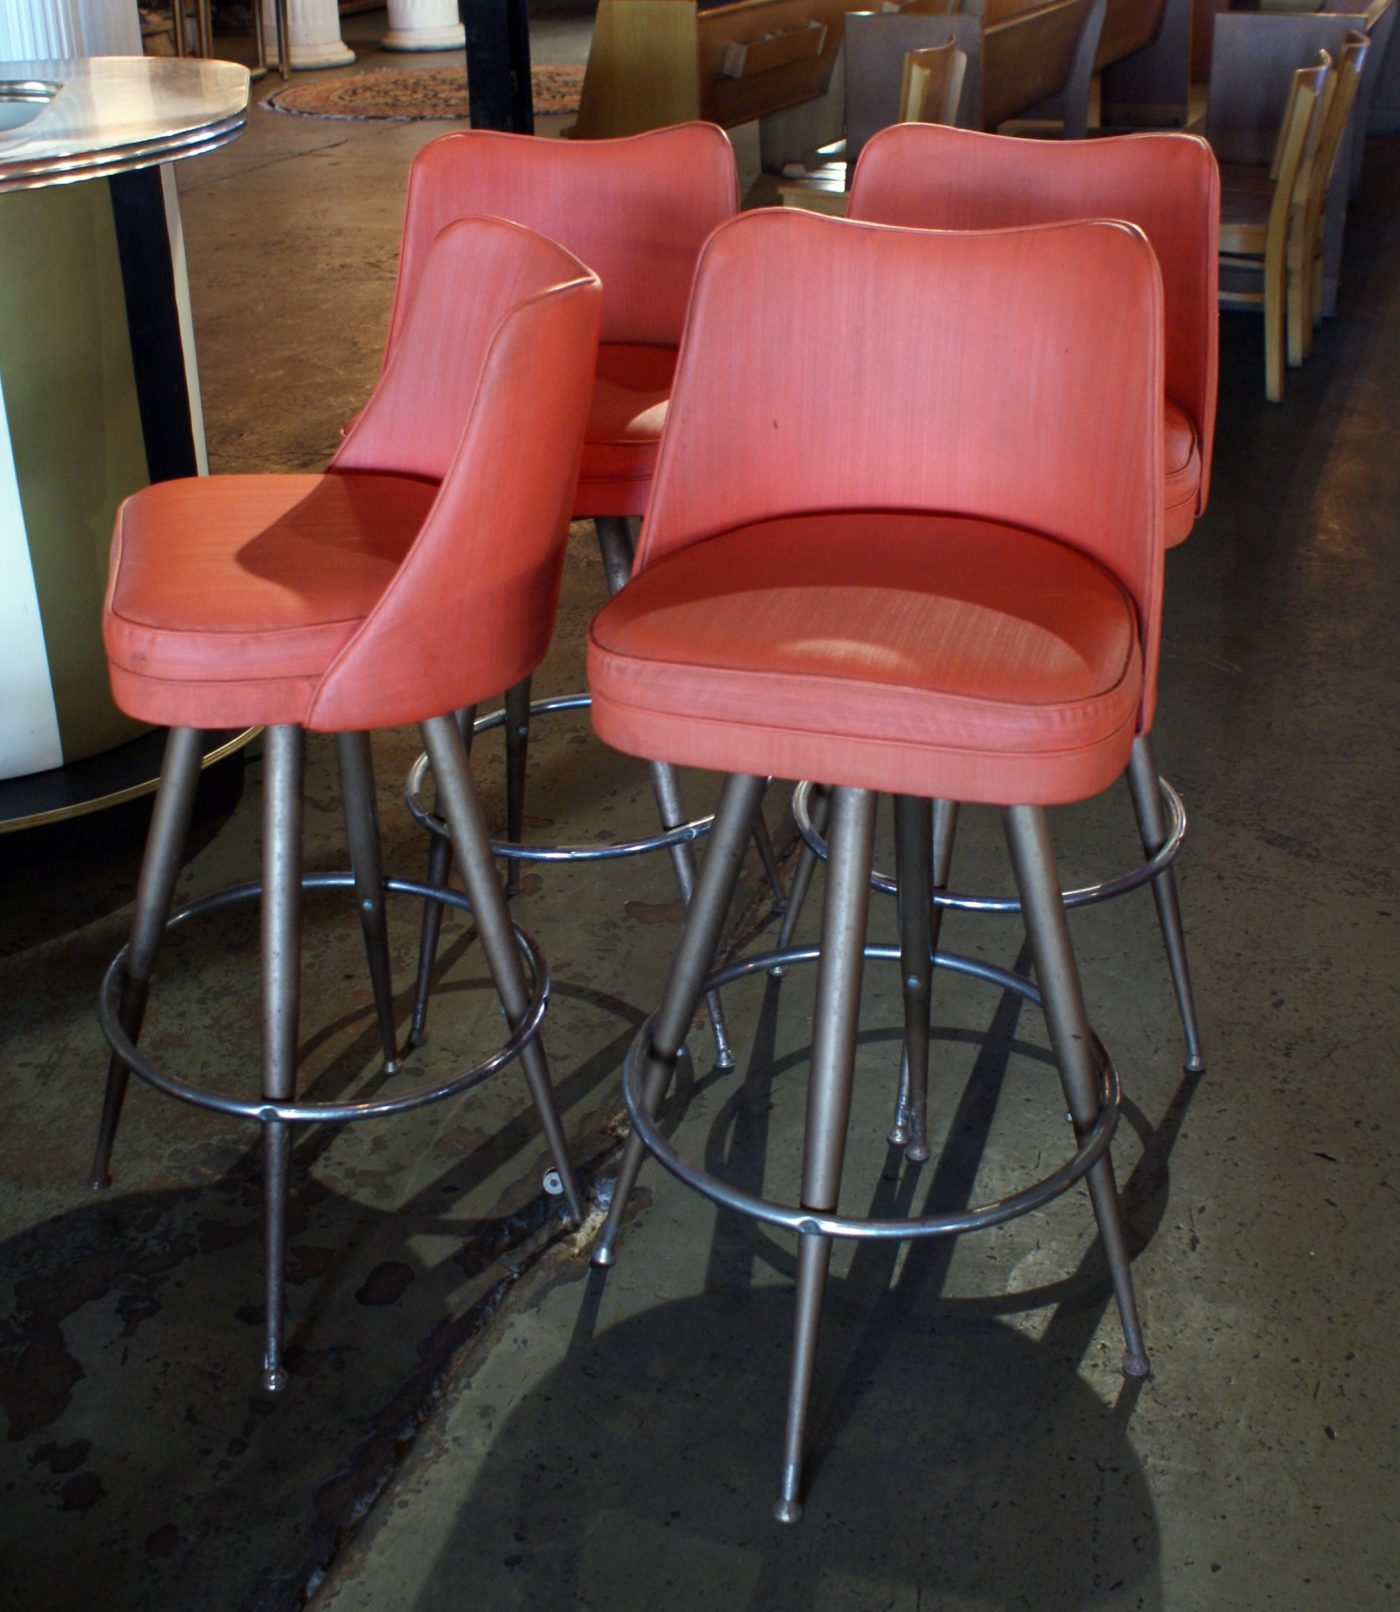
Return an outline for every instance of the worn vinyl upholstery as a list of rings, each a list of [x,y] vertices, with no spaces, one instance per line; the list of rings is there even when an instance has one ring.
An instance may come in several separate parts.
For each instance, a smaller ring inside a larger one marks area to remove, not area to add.
[[[745,215],[717,231],[702,256],[652,497],[631,583],[594,618],[587,662],[597,732],[622,751],[684,764],[972,801],[1045,805],[1091,795],[1117,777],[1154,704],[1162,572],[1161,287],[1151,248],[1131,226],[1093,222],[973,235],[901,230],[776,210]]]
[[[432,245],[379,386],[323,475],[218,476],[159,483],[128,498],[117,514],[103,627],[114,695],[121,709],[150,723],[199,728],[294,723],[329,731],[359,730],[426,719],[475,701],[530,673],[547,647],[558,594],[574,479],[594,369],[601,289],[595,276],[558,245],[509,222],[475,218],[452,225]]]
[[[698,251],[713,228],[738,210],[738,186],[733,151],[722,129],[693,122],[616,140],[560,141],[485,131],[456,131],[425,145],[411,164],[397,287],[387,349],[391,354],[400,330],[401,314],[429,242],[448,220],[474,213],[507,217],[559,242],[602,277],[604,300],[597,377],[574,508],[575,516],[638,515],[644,511]]]
[[[852,182],[848,217],[901,226],[946,229],[999,228],[1080,218],[1116,218],[1134,223],[1144,232],[1157,255],[1163,279],[1165,329],[1166,543],[1182,542],[1207,504],[1216,406],[1218,330],[1217,293],[1220,184],[1215,158],[1203,139],[1179,133],[1154,133],[1080,141],[1023,140],[934,125],[900,125],[883,130],[863,148]]]

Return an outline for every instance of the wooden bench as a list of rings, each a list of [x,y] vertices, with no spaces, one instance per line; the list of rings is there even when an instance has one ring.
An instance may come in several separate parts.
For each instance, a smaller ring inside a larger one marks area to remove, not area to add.
[[[850,0],[743,0],[706,8],[691,0],[600,0],[575,134],[587,138],[620,135],[698,117],[729,127],[759,119],[765,167],[777,168],[840,136],[844,96],[843,44]],[[1089,0],[970,0],[976,8],[939,16],[944,0],[913,0],[894,21],[913,21],[913,12],[944,25],[942,34],[925,30],[908,48],[943,43],[950,32],[969,57],[968,77],[973,86],[974,126],[993,126],[1059,92]],[[1187,100],[1190,0],[1108,0],[1095,65],[1103,74],[1104,103],[1116,121],[1159,126],[1184,121]]]

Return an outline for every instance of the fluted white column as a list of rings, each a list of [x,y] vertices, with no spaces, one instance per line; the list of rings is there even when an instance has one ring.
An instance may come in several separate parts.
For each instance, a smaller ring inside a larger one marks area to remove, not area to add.
[[[8,61],[106,55],[142,55],[142,44],[137,0],[4,0],[0,5],[0,60]]]
[[[337,0],[288,0],[291,67],[295,70],[350,66],[355,60],[354,52],[341,39]],[[277,60],[276,20],[273,0],[261,0],[263,8],[264,30],[269,61]]]
[[[388,0],[389,31],[384,35],[381,42],[384,49],[395,51],[430,51],[462,48],[464,44],[464,28],[459,15],[457,0]]]

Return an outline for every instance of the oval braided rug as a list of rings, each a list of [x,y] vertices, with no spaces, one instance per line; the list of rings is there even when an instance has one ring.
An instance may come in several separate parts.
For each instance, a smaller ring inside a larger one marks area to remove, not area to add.
[[[386,70],[342,77],[318,78],[279,89],[261,101],[264,108],[282,113],[337,119],[465,119],[468,115],[468,99],[464,66],[413,70]],[[536,66],[532,70],[534,112],[541,115],[577,112],[584,71],[582,66]]]

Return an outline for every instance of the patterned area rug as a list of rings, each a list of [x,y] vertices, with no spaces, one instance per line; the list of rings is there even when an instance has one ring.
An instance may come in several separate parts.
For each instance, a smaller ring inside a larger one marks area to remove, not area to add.
[[[284,113],[332,119],[466,119],[469,111],[464,67],[416,70],[387,70],[345,77],[316,79],[277,90],[262,101],[263,108]],[[582,66],[537,66],[532,69],[534,112],[539,115],[577,112],[584,71]]]

